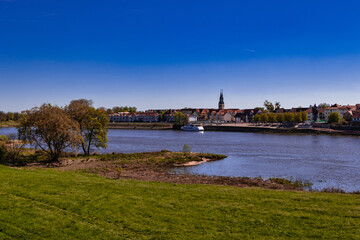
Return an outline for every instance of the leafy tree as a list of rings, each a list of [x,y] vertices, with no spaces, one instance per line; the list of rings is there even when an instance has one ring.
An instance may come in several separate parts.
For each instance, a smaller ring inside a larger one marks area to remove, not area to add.
[[[81,143],[82,150],[84,151],[84,154],[89,155],[92,147],[93,146],[97,148],[106,148],[108,139],[107,138],[107,124],[109,120],[106,113],[98,109],[92,108],[92,100],[80,99],[78,100],[74,100],[70,102],[66,109],[72,119],[76,121],[79,125],[79,132],[83,139]]]
[[[279,101],[278,103],[276,100],[275,105],[267,100],[264,101],[264,106],[268,112],[273,112],[280,109],[281,105]]]
[[[281,106],[280,102],[277,102],[276,100],[275,106],[275,110],[279,110]]]
[[[103,112],[107,112],[107,109],[104,107],[100,107],[97,109]]]
[[[179,111],[175,113],[174,116],[174,120],[176,124],[186,125],[188,122],[188,117],[183,114],[183,113]]]
[[[2,111],[0,111],[0,121],[5,121],[7,116],[6,117],[6,113]]]
[[[265,113],[261,113],[260,116],[260,122],[266,123],[267,121],[268,123],[268,115]]]
[[[277,114],[276,115],[276,121],[280,123],[284,122],[284,114],[283,113],[279,113]]]
[[[260,115],[258,114],[256,114],[253,119],[254,122],[256,123],[260,122]]]
[[[265,100],[264,103],[264,107],[265,107],[267,111],[272,112],[274,112],[275,109],[273,104],[267,100]]]
[[[276,114],[274,113],[269,113],[267,114],[268,118],[268,122],[272,123],[276,122]]]
[[[334,123],[339,123],[341,118],[338,112],[334,112],[332,113],[328,116],[328,120],[327,120],[329,124]]]
[[[161,111],[161,113],[159,115],[159,122],[165,122],[166,120],[166,114],[165,116],[166,112],[165,111]]]
[[[304,111],[302,111],[301,113],[300,111],[301,117],[302,122],[304,122],[308,120],[308,116],[306,112]]]
[[[320,108],[324,109],[330,107],[331,105],[327,103],[320,103],[318,106],[318,108]]]
[[[126,106],[124,107],[116,106],[112,108],[112,112],[114,113],[123,112],[127,112],[134,113],[138,110],[137,109],[136,107],[130,107]]]
[[[301,113],[297,112],[298,113],[294,113],[293,116],[293,121],[297,123],[303,122],[302,121],[302,117]]]
[[[190,153],[191,151],[191,147],[189,145],[185,144],[184,144],[183,148],[183,152],[186,153]]]
[[[287,122],[293,122],[294,120],[293,114],[289,112],[285,112],[287,113],[284,113],[284,121]]]
[[[76,146],[82,142],[82,138],[79,132],[78,124],[73,120],[70,117],[65,110],[59,107],[48,104],[44,104],[39,108],[34,108],[30,111],[21,119],[19,127],[18,126],[19,139],[23,141],[27,141],[39,148],[49,155],[50,159],[50,162],[56,162],[63,151],[67,148]]]
[[[130,107],[128,108],[130,113],[134,113],[137,112],[137,108],[135,107]]]

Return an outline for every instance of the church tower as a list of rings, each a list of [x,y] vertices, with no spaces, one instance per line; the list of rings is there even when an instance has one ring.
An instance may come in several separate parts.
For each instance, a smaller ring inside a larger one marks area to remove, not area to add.
[[[224,109],[225,105],[224,105],[223,90],[222,88],[220,92],[220,97],[218,107],[219,111],[220,110]]]

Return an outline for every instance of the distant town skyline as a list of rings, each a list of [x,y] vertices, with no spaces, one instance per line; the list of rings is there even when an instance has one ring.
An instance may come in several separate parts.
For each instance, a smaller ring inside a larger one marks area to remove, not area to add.
[[[218,108],[219,89],[223,89],[226,108],[247,108],[262,107],[264,100],[278,101],[286,108],[323,103],[354,104],[359,102],[360,81],[360,16],[358,12],[360,4],[357,0],[344,3],[337,1],[230,1],[109,1],[105,4],[99,1],[46,1],[0,0],[0,111],[21,111],[46,103],[64,106],[74,99],[93,99],[95,107],[134,106],[141,110],[179,108]]]

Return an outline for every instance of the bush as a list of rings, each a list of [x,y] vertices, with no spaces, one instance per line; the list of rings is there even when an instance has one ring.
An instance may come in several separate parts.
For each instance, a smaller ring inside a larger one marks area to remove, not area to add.
[[[0,135],[0,141],[7,141],[7,137],[4,135]]]
[[[190,153],[192,149],[191,148],[189,145],[185,144],[183,147],[183,152],[186,153]]]
[[[341,118],[339,114],[340,113],[334,112],[332,113],[328,116],[328,122],[329,124],[334,123],[339,123]]]

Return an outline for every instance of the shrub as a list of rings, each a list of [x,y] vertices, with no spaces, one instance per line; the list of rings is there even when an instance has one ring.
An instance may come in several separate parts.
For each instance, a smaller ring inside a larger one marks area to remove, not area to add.
[[[190,153],[192,149],[191,148],[189,145],[185,144],[183,147],[183,152],[186,153]]]
[[[267,121],[268,123],[268,115],[265,113],[261,113],[260,116],[260,122],[266,123]]]
[[[340,113],[334,112],[332,113],[328,116],[328,122],[329,124],[334,123],[339,123],[341,118],[339,114]]]
[[[283,113],[279,113],[277,114],[276,115],[276,121],[280,123],[284,122],[284,114]]]
[[[287,122],[293,122],[294,121],[294,117],[292,113],[288,112],[287,112],[285,113],[284,114],[284,121]]]
[[[7,137],[4,135],[0,135],[0,141],[7,141]]]

